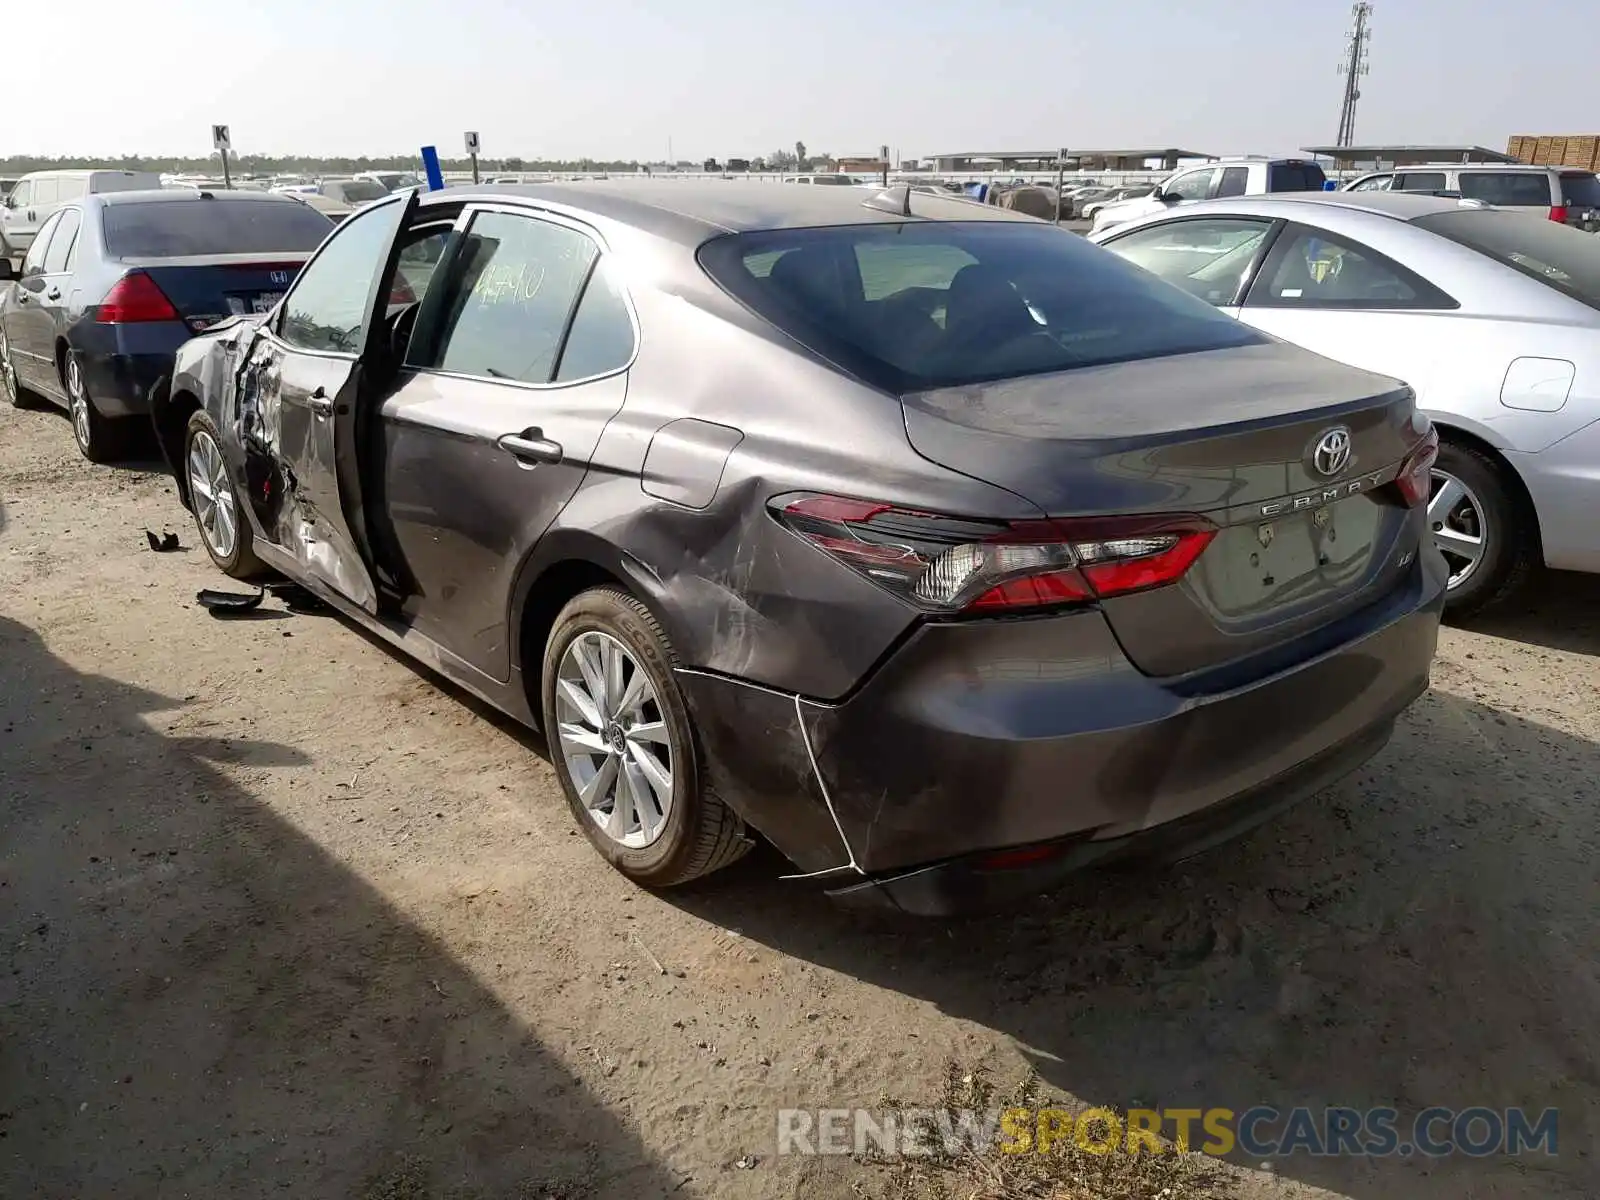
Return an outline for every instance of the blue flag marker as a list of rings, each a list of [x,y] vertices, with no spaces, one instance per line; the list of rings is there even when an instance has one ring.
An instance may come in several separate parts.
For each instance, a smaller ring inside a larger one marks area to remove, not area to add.
[[[443,190],[444,184],[436,147],[432,146],[425,146],[421,148],[421,153],[429,190]]]

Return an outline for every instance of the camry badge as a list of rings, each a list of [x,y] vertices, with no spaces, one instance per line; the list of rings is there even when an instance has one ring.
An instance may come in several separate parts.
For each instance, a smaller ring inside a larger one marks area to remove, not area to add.
[[[1332,477],[1342,472],[1351,460],[1351,433],[1347,427],[1339,426],[1327,430],[1318,437],[1311,457],[1314,470],[1326,477]]]

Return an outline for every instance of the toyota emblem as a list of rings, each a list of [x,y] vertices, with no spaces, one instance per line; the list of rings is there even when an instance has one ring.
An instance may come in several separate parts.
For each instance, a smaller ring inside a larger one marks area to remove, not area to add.
[[[1327,430],[1318,437],[1312,455],[1312,465],[1319,474],[1328,477],[1338,475],[1349,465],[1351,457],[1351,434],[1348,428],[1341,426]]]

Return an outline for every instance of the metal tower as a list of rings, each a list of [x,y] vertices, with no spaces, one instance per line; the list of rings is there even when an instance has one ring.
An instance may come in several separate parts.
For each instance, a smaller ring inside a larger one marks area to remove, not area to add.
[[[1356,108],[1361,95],[1360,79],[1369,73],[1370,21],[1373,5],[1362,0],[1352,6],[1352,26],[1346,37],[1346,52],[1337,72],[1345,77],[1345,83],[1336,145],[1342,147],[1353,145]]]

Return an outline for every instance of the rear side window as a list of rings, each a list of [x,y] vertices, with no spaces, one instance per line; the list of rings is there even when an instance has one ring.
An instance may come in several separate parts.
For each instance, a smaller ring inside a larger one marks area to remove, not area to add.
[[[317,248],[334,226],[325,216],[298,202],[281,200],[202,198],[107,204],[103,211],[103,231],[108,253],[115,258],[155,258],[236,253],[308,252]]]
[[[910,222],[747,233],[715,239],[701,248],[701,263],[715,280],[767,320],[826,359],[874,386],[898,393],[1068,370],[1073,368],[1254,344],[1264,338],[1197,299],[1078,237],[1044,225],[1004,222]]]
[[[81,222],[79,209],[64,209],[43,261],[43,269],[45,274],[58,274],[67,271],[75,247]]]
[[[1246,194],[1248,183],[1248,167],[1228,167],[1223,169],[1216,193],[1219,198],[1242,196]]]
[[[1422,191],[1426,192],[1447,190],[1447,176],[1442,172],[1418,172],[1412,171],[1397,175],[1393,190],[1412,192]]]
[[[556,382],[570,382],[606,374],[626,366],[632,356],[634,344],[634,330],[622,292],[606,259],[602,258],[593,272],[572,321],[555,376]]]
[[[1415,219],[1414,224],[1485,255],[1594,308],[1600,309],[1600,237],[1554,221],[1534,220],[1516,213],[1479,210],[1441,213]]]
[[[1600,208],[1600,180],[1594,173],[1584,172],[1571,172],[1560,175],[1563,204],[1573,207],[1584,208]]]
[[[1549,176],[1541,172],[1477,172],[1463,171],[1460,175],[1459,191],[1462,197],[1500,206],[1530,206],[1549,207],[1553,204]]]
[[[1322,191],[1326,176],[1319,165],[1308,162],[1283,162],[1270,164],[1269,173],[1268,192],[1279,192]]]

